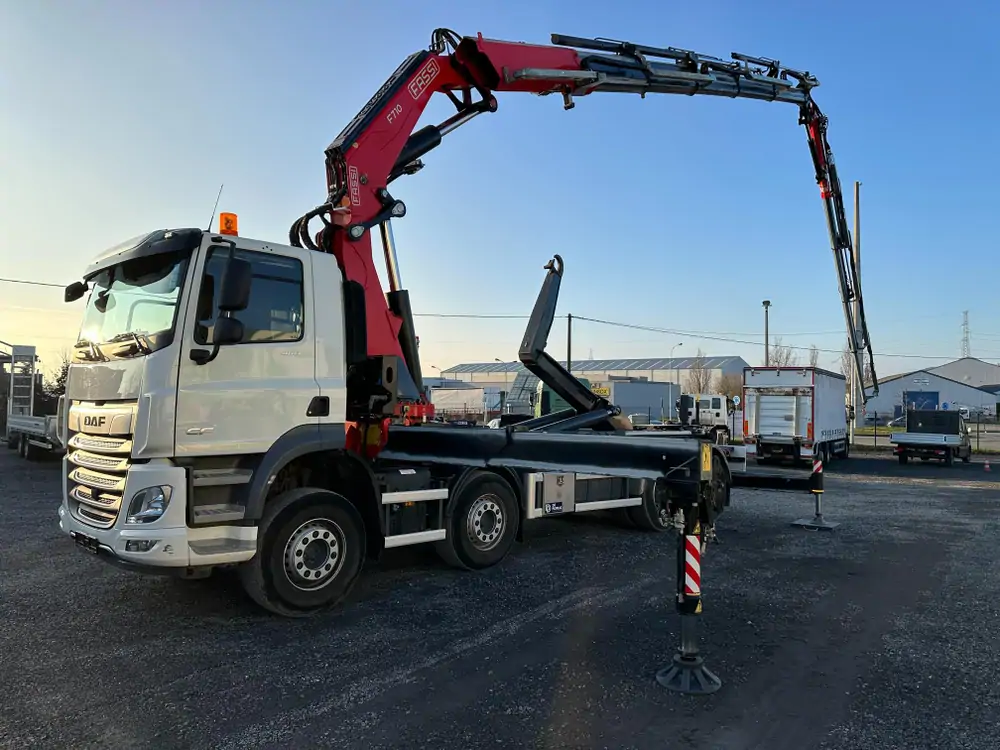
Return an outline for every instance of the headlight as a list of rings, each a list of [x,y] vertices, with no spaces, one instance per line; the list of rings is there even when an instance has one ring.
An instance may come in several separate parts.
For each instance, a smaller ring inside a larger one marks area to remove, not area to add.
[[[136,493],[132,498],[126,520],[127,524],[144,524],[158,520],[165,512],[169,504],[172,488],[168,486],[158,486],[144,489]]]

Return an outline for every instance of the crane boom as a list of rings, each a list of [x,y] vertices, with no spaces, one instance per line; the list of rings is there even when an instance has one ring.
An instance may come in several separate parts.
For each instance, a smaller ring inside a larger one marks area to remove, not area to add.
[[[327,199],[295,221],[290,229],[290,244],[334,254],[347,280],[363,290],[367,356],[376,380],[387,371],[385,362],[396,362],[398,395],[401,400],[420,400],[423,387],[409,298],[403,286],[390,221],[406,214],[405,204],[391,195],[388,186],[402,175],[413,174],[424,166],[420,158],[439,145],[443,137],[481,113],[498,111],[497,92],[520,92],[562,96],[564,109],[574,108],[576,98],[598,93],[707,95],[784,102],[799,106],[823,200],[848,332],[849,345],[859,372],[864,372],[863,352],[867,349],[874,396],[879,392],[839,179],[827,137],[827,120],[811,97],[819,82],[812,74],[780,65],[779,61],[733,53],[731,61],[672,47],[660,48],[613,40],[552,35],[550,46],[458,35],[445,28],[433,32],[429,49],[410,54],[326,149]],[[434,92],[448,96],[457,112],[441,123],[413,131]],[[378,226],[390,288],[384,295],[373,263],[371,230]],[[324,226],[313,236],[308,225],[317,218]]]

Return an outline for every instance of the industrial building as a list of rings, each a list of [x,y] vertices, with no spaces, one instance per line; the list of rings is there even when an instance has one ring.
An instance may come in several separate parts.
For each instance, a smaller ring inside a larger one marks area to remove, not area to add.
[[[743,358],[735,356],[715,357],[706,356],[700,359],[693,357],[614,359],[572,361],[571,369],[575,376],[586,379],[593,388],[610,388],[610,383],[621,380],[645,380],[673,385],[663,406],[667,416],[672,415],[673,402],[683,389],[689,392],[691,371],[696,368],[704,370],[713,384],[719,376],[735,374],[742,379],[743,369],[749,365]],[[489,402],[498,397],[505,405],[504,410],[514,413],[528,413],[531,409],[531,399],[538,385],[538,379],[527,371],[519,362],[495,362],[456,365],[441,371],[441,379],[436,379],[431,388],[484,389],[488,394],[496,393],[497,397],[487,396]],[[620,404],[625,412],[630,405]]]
[[[858,424],[862,424],[862,419],[870,419],[877,414],[880,422],[883,415],[893,418],[902,415],[905,408],[938,409],[957,409],[964,407],[974,411],[979,410],[988,415],[996,415],[1000,396],[1000,367],[972,357],[967,357],[943,365],[893,376],[879,380],[879,396],[870,399],[867,403],[864,417],[859,415]],[[865,393],[871,394],[870,386]]]

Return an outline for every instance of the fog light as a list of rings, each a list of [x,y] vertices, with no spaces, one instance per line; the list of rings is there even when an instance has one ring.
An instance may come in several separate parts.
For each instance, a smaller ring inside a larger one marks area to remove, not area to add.
[[[143,540],[131,539],[126,541],[125,552],[148,552],[157,544],[159,540]]]
[[[144,489],[138,492],[133,496],[125,523],[138,525],[152,522],[158,520],[165,512],[169,504],[172,488],[168,486],[158,486]]]

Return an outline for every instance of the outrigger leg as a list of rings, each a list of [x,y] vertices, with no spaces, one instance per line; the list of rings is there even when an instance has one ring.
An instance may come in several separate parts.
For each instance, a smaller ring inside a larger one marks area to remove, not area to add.
[[[681,630],[681,640],[679,650],[673,657],[672,664],[660,670],[656,675],[657,683],[674,692],[697,695],[712,694],[722,686],[722,680],[706,667],[698,649],[697,638],[698,621],[702,612],[701,589],[701,559],[704,548],[702,528],[698,506],[684,509],[684,525],[679,530],[677,549],[677,587],[676,608],[680,616]]]

